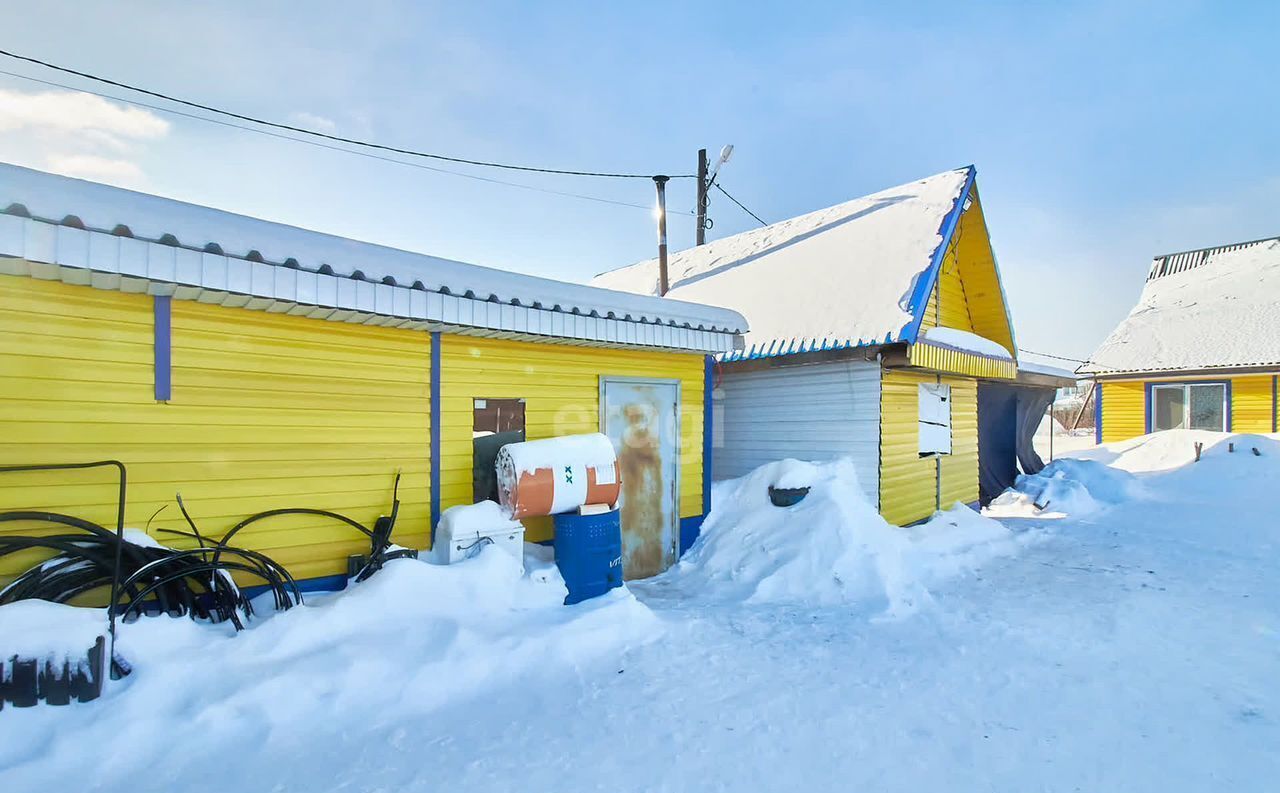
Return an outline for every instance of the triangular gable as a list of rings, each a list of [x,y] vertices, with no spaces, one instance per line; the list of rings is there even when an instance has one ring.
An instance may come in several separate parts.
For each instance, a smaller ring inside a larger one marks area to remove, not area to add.
[[[1011,353],[1016,353],[1016,341],[1006,299],[976,185],[976,170],[971,165],[965,186],[940,230],[942,241],[935,252],[929,269],[920,280],[911,298],[912,323],[902,335],[904,341],[917,342],[923,329],[940,326],[967,331],[998,343]]]

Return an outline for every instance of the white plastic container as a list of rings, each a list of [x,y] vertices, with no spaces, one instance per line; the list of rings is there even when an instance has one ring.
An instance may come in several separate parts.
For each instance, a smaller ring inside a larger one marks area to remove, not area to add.
[[[493,545],[509,553],[523,565],[524,541],[524,526],[517,521],[511,519],[506,511],[495,502],[485,501],[477,504],[455,506],[444,511],[437,526],[428,561],[437,564],[451,564],[467,558],[479,552],[483,546]]]

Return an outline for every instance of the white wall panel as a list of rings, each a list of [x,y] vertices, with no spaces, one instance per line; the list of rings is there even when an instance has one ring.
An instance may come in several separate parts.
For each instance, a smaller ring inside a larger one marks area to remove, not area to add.
[[[741,476],[765,463],[787,458],[811,461],[828,461],[844,456],[851,457],[864,492],[875,503],[878,492],[880,401],[880,369],[877,362],[839,361],[741,372],[724,371],[719,388],[713,393],[713,478],[717,480]]]

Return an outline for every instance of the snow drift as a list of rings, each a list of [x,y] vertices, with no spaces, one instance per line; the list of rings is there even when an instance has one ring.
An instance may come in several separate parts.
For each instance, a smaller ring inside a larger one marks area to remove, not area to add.
[[[1252,454],[1252,448],[1257,447],[1262,454],[1276,454],[1280,447],[1274,435],[1236,434],[1202,430],[1168,430],[1145,435],[1124,441],[1111,443],[1094,448],[1073,452],[1073,457],[1098,461],[1119,469],[1137,474],[1152,473],[1177,469],[1195,462],[1195,443],[1203,444],[1202,460],[1209,460],[1232,454],[1228,449],[1233,443],[1237,453]]]
[[[905,530],[887,523],[863,494],[850,459],[818,464],[788,460],[767,464],[741,478],[714,484],[713,505],[698,541],[671,575],[689,594],[750,602],[789,602],[822,603],[862,601],[883,604],[888,615],[907,615],[929,599],[929,585],[1001,555],[1013,554],[1025,538],[959,504],[922,524]],[[810,492],[800,503],[783,509],[770,504],[768,487],[810,487]]]
[[[521,560],[490,546],[471,559],[446,567],[409,559],[392,560],[375,576],[334,595],[308,595],[307,604],[254,622],[237,635],[230,626],[159,617],[142,619],[119,627],[117,649],[134,667],[131,676],[108,685],[103,697],[92,704],[7,710],[0,722],[0,770],[31,763],[76,769],[85,761],[85,747],[113,745],[126,735],[132,746],[216,746],[250,736],[260,751],[288,744],[299,723],[340,723],[362,730],[428,712],[524,674],[552,674],[656,638],[661,630],[656,617],[625,588],[570,608],[562,605],[566,589],[553,563],[534,545],[521,574]],[[38,619],[46,629],[31,633],[25,652],[60,649],[69,636],[80,642],[106,623],[102,610],[58,605],[21,603],[0,608],[0,626],[17,627]],[[123,752],[112,763],[131,764],[133,752]]]
[[[1012,487],[994,499],[982,513],[992,517],[1023,517],[1056,518],[1088,515],[1126,500],[1142,498],[1143,490],[1132,473],[1091,460],[1062,458],[1052,462],[1037,474],[1019,476]]]

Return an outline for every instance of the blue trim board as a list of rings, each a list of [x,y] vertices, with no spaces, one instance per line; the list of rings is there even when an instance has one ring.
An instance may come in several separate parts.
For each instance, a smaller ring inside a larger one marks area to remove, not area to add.
[[[1095,381],[1094,390],[1095,433],[1095,444],[1102,444],[1103,420],[1103,411],[1102,407],[1103,391],[1103,387],[1101,382]]]
[[[1158,386],[1215,385],[1223,385],[1225,389],[1225,432],[1231,432],[1233,427],[1232,405],[1233,401],[1232,386],[1231,380],[1201,379],[1203,380],[1144,381],[1145,423],[1144,428],[1146,435],[1154,431],[1154,406],[1153,389]],[[1274,398],[1273,400],[1273,422],[1274,420]]]
[[[680,531],[679,554],[682,557],[688,549],[694,544],[699,536],[701,527],[705,519],[705,515],[680,518]]]
[[[976,166],[968,165],[966,180],[951,209],[945,217],[939,231],[942,238],[932,256],[930,264],[916,284],[908,305],[913,318],[905,332],[900,335],[899,341],[916,343],[930,295],[936,285],[945,255],[957,228],[964,206],[972,191],[976,176]]]
[[[430,387],[430,491],[431,513],[429,532],[432,544],[434,540],[434,530],[440,518],[440,466],[441,432],[442,419],[441,414],[441,332],[435,331],[430,334],[431,354]]]
[[[297,580],[296,582],[300,591],[304,593],[327,592],[334,592],[344,590],[348,585],[349,579],[345,574]],[[247,598],[253,598],[264,592],[269,588],[265,585],[241,586],[241,591]]]
[[[713,393],[716,363],[713,356],[707,355],[705,359],[704,370],[703,442],[702,477],[702,511],[704,516],[710,513],[713,458],[714,416],[713,414]]]
[[[172,297],[168,295],[154,295],[153,300],[153,317],[154,387],[155,400],[162,402],[170,401],[172,397]]]

